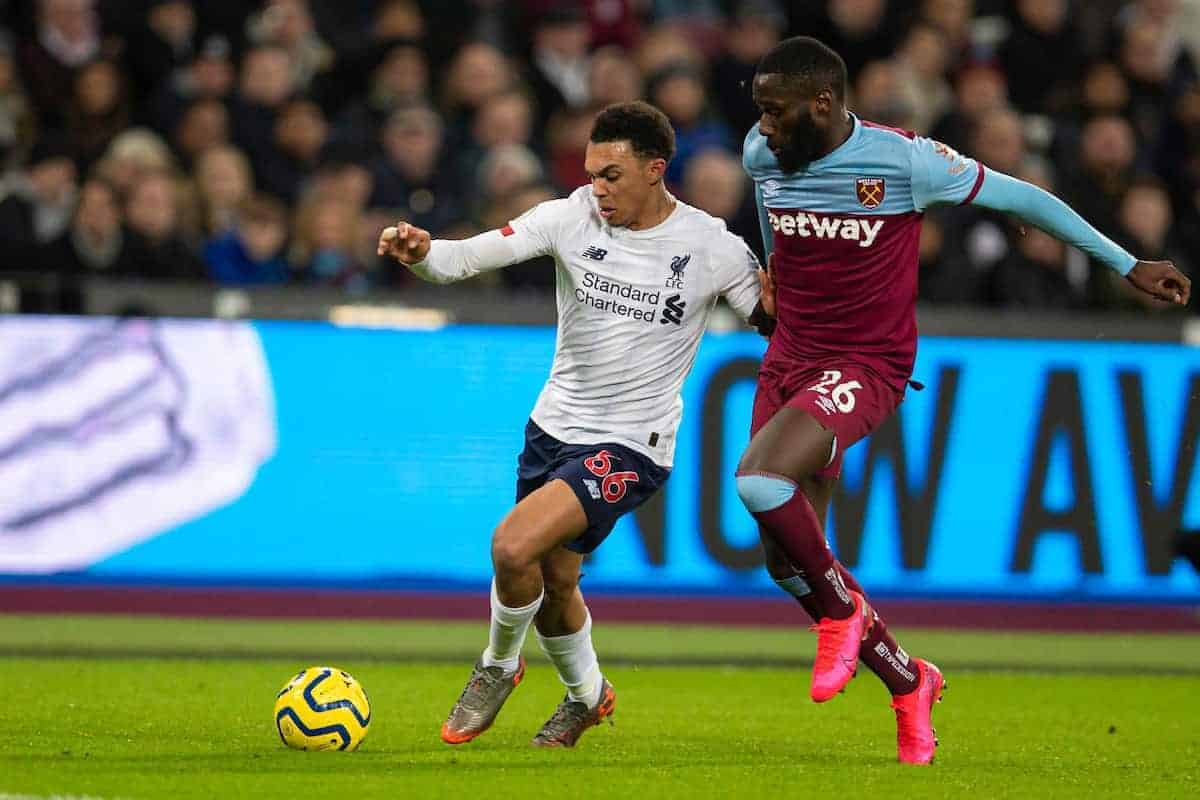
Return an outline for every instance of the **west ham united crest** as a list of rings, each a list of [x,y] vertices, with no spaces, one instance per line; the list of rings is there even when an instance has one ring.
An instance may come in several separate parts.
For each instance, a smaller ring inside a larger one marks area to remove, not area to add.
[[[859,203],[866,209],[875,209],[882,204],[885,193],[885,179],[877,177],[861,177],[856,179],[856,192]]]

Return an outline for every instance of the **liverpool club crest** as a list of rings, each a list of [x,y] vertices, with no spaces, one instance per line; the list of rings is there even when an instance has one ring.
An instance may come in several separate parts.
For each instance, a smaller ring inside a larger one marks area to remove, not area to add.
[[[861,177],[856,179],[856,191],[858,202],[865,208],[871,210],[878,208],[882,204],[885,193],[885,178],[873,177]]]

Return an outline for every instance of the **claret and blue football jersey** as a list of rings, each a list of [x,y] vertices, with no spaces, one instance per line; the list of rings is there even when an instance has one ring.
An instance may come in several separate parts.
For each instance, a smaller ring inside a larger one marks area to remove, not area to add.
[[[743,164],[755,183],[765,246],[774,255],[779,323],[764,363],[766,370],[833,357],[865,361],[897,388],[910,376],[916,348],[915,300],[917,291],[918,249],[922,211],[932,203],[967,203],[981,187],[984,171],[978,163],[941,144],[908,132],[854,119],[851,136],[835,150],[795,174],[783,173],[756,125],[744,139]]]

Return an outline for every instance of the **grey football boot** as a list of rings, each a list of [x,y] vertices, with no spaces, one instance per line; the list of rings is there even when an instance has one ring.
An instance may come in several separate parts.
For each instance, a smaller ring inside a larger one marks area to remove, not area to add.
[[[590,708],[581,702],[573,701],[567,695],[531,742],[538,747],[574,747],[577,741],[588,728],[598,725],[612,716],[615,706],[615,693],[610,681],[603,679],[600,698],[596,705]]]
[[[472,740],[487,730],[492,724],[506,700],[522,679],[525,671],[525,659],[520,657],[517,671],[506,675],[500,666],[484,667],[481,661],[477,662],[466,685],[441,729],[441,739],[448,744],[461,744]]]

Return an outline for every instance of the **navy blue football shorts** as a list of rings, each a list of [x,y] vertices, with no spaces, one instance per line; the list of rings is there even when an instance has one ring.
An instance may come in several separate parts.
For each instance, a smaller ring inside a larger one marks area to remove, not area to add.
[[[583,534],[565,545],[569,550],[586,554],[596,549],[611,531],[620,517],[644,503],[663,485],[670,473],[669,469],[660,466],[644,455],[619,444],[574,445],[564,443],[546,433],[531,418],[525,428],[525,447],[518,458],[517,503],[552,479],[562,479],[570,486],[582,504],[589,524]]]

